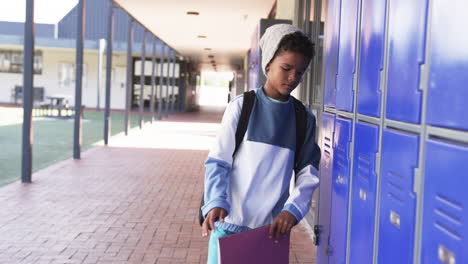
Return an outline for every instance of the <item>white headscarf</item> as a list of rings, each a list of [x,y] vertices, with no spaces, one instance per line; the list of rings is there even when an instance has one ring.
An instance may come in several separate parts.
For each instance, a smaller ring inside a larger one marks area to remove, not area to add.
[[[304,34],[301,29],[292,25],[288,24],[278,24],[268,27],[260,40],[260,47],[262,51],[262,69],[266,77],[267,74],[266,71],[266,67],[272,59],[278,48],[279,43],[284,36],[295,32],[299,32]]]

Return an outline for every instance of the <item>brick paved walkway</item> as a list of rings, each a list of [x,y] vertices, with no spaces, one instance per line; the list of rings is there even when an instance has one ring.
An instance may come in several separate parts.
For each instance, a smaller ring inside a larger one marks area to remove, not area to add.
[[[143,130],[131,130],[129,137],[117,136],[110,138],[110,147],[98,147],[83,153],[81,161],[66,160],[34,174],[32,185],[23,185],[18,182],[0,188],[0,263],[206,263],[207,238],[202,238],[199,226],[196,221],[203,180],[203,162],[218,127],[221,114],[211,111],[202,113],[180,114],[166,121],[144,126]],[[303,226],[299,225],[292,233],[292,250],[290,254],[290,263],[315,263],[315,249]]]

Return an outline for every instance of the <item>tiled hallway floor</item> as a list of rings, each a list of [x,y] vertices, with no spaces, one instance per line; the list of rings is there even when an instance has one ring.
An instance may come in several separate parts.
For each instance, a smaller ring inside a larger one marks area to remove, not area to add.
[[[127,137],[120,135],[111,138],[109,147],[98,147],[83,153],[80,161],[66,160],[34,174],[32,184],[24,185],[18,182],[0,188],[0,263],[206,263],[208,238],[202,238],[197,218],[204,173],[203,163],[219,126],[220,112],[211,110],[200,113],[179,114],[165,121],[145,125],[143,130],[133,129]],[[303,226],[299,224],[292,233],[290,263],[315,263],[315,249]]]

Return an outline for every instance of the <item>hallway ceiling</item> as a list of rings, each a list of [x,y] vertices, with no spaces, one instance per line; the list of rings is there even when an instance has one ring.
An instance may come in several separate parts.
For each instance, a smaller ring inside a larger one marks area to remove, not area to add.
[[[243,58],[249,48],[252,35],[259,20],[267,17],[275,1],[271,0],[179,0],[112,0],[124,9],[156,35],[178,51],[182,56],[187,57],[198,65],[201,70],[213,70],[211,60],[215,60],[218,71],[226,71],[235,70],[243,65]],[[188,11],[199,12],[199,15],[187,15]],[[198,38],[198,36],[206,36],[206,38]],[[214,55],[213,59],[207,56]],[[212,50],[204,50],[208,47]]]

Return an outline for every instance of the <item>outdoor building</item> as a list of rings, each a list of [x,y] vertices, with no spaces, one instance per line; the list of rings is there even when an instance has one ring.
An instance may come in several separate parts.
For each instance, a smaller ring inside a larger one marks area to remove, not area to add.
[[[76,15],[77,11],[75,7],[56,24],[36,24],[36,36],[34,66],[34,86],[43,89],[40,98],[35,99],[36,103],[42,103],[47,102],[49,96],[63,96],[69,104],[74,105],[75,73],[75,55]],[[103,109],[105,96],[105,59],[106,16],[98,15],[108,10],[108,0],[98,0],[87,3],[86,10],[86,25],[83,73],[83,93],[82,103],[86,108],[95,109],[99,106]],[[155,95],[157,99],[160,95],[159,90],[161,90],[162,98],[166,98],[173,85],[166,91],[166,82],[164,78],[162,88],[159,82],[159,75],[174,74],[175,79],[174,94],[179,97],[179,85],[180,68],[183,58],[165,47],[165,59],[170,56],[176,56],[176,62],[174,68],[168,62],[160,63],[164,43],[148,32],[139,24],[135,22],[133,38],[133,64],[132,89],[133,107],[138,107],[139,103],[141,67],[141,56],[143,37],[145,36],[146,54],[144,100],[148,109],[151,93],[152,57],[153,51],[156,59],[155,72],[157,78]],[[0,77],[2,85],[0,92],[0,103],[21,103],[15,96],[15,86],[22,86],[22,67],[23,59],[22,55],[24,28],[24,24],[16,22],[0,22]],[[125,109],[126,65],[127,38],[130,18],[121,8],[115,7],[111,92],[111,109]],[[178,109],[182,110],[186,108],[181,101]],[[100,64],[102,77],[98,78],[99,72]],[[101,55],[102,64],[98,63]]]
[[[200,197],[204,192],[207,164],[213,149],[225,143],[219,134],[224,132],[229,150],[238,142],[238,127],[247,129],[254,122],[268,128],[284,111],[269,118],[252,119],[241,110],[229,112],[229,103],[255,90],[254,96],[262,96],[268,78],[263,70],[260,41],[268,27],[279,24],[295,25],[313,44],[314,56],[291,95],[303,103],[305,112],[288,94],[282,95],[295,114],[285,117],[297,126],[284,125],[273,129],[271,137],[284,138],[287,133],[296,137],[287,148],[275,142],[270,145],[290,152],[292,159],[284,163],[296,169],[296,149],[321,150],[318,165],[310,165],[310,176],[317,173],[318,186],[303,205],[303,218],[280,243],[290,263],[346,264],[397,263],[468,263],[468,198],[466,194],[468,163],[468,117],[465,106],[468,95],[468,1],[464,0],[205,0],[80,0],[55,23],[34,23],[34,2],[66,0],[25,0],[25,23],[0,18],[0,192],[0,263],[207,263],[208,240],[199,227]],[[217,165],[227,171],[217,181],[230,184],[238,147]],[[281,199],[300,189],[300,182],[288,170]],[[299,127],[309,128],[308,144],[303,147]],[[268,144],[247,135],[240,139],[263,147]],[[277,159],[268,157],[271,166],[254,176],[271,173]],[[276,106],[286,103],[266,95],[263,101]],[[259,247],[235,247],[255,256]],[[258,232],[258,227],[239,226],[243,230]],[[254,159],[259,148],[246,149]],[[303,122],[296,113],[303,113],[309,119]],[[263,235],[262,246],[272,242]],[[263,177],[257,185],[266,190]],[[280,85],[293,86],[281,78]],[[239,211],[248,205],[237,204]]]

